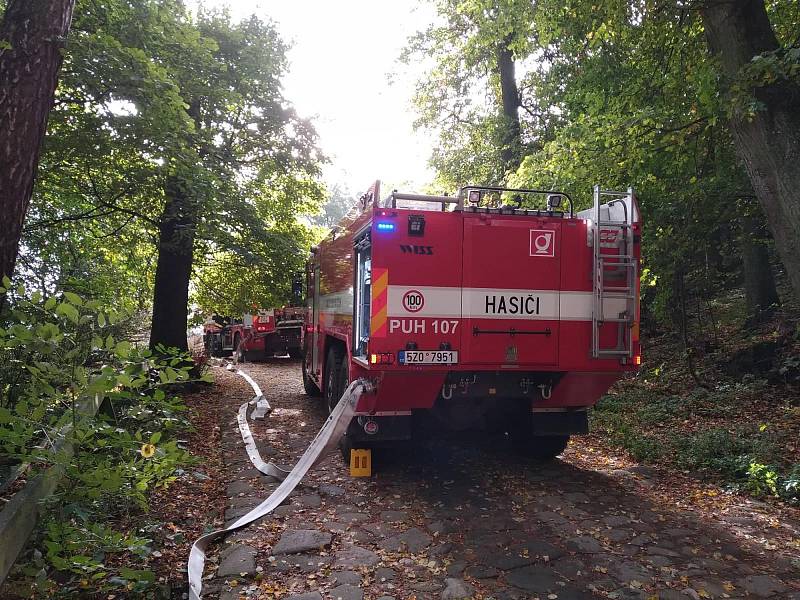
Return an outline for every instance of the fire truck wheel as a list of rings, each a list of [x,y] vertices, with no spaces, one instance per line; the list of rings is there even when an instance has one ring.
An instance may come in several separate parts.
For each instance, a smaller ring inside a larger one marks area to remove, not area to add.
[[[325,388],[324,392],[326,405],[329,413],[331,413],[338,403],[346,386],[342,386],[341,376],[343,360],[343,354],[340,349],[334,347],[329,350],[325,366]]]
[[[303,385],[305,392],[308,396],[314,397],[318,397],[321,395],[321,391],[315,382],[311,378],[308,373],[306,363],[304,359],[302,362],[302,375]]]
[[[345,465],[350,465],[350,459],[351,451],[354,447],[352,440],[345,434],[341,438],[338,446],[341,454],[344,461]]]
[[[570,437],[569,435],[534,436],[530,435],[523,437],[512,437],[512,443],[516,451],[525,456],[537,460],[552,460],[562,453],[567,447]]]
[[[246,362],[246,351],[240,348],[241,344],[241,336],[237,333],[234,338],[234,342],[233,344],[234,350],[233,352],[235,362]]]

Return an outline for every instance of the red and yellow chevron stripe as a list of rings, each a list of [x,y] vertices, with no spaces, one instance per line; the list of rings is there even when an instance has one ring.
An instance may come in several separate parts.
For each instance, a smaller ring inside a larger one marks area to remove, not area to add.
[[[371,300],[371,312],[370,333],[371,337],[379,338],[386,337],[387,322],[388,282],[388,269],[372,267]]]

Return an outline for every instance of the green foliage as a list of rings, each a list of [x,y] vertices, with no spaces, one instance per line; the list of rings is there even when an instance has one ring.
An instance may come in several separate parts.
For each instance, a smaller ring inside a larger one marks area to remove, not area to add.
[[[719,428],[713,428],[685,435],[675,436],[672,441],[676,452],[676,464],[682,468],[692,470],[708,470],[722,473],[726,476],[732,478],[739,475],[742,467],[741,457],[746,456],[753,450],[752,442],[735,433]]]
[[[531,35],[535,9],[533,3],[525,0],[438,0],[435,4],[439,19],[427,29],[410,38],[401,60],[407,63],[421,61],[432,65],[424,77],[417,82],[414,103],[418,115],[416,126],[433,131],[440,139],[430,161],[437,174],[437,185],[446,190],[468,183],[495,184],[503,181],[505,168],[499,152],[508,128],[500,107],[501,90],[497,62],[497,51],[501,44],[509,48],[517,61],[523,61],[536,50],[535,40]],[[537,116],[530,113],[523,97],[524,118],[522,124],[523,141],[531,147],[535,147],[541,134],[537,129]]]
[[[751,462],[747,470],[747,477],[746,488],[756,496],[773,495],[778,496],[778,473],[772,468],[756,462]]]
[[[761,89],[779,82],[800,82],[800,47],[794,46],[786,46],[774,51],[756,55],[748,65],[742,69],[729,90],[731,101],[728,113],[738,113],[750,118],[754,116],[764,108],[763,103],[756,98],[755,93]]]
[[[731,100],[720,93],[718,68],[710,57],[699,15],[684,3],[654,4],[645,0],[617,0],[601,3],[591,0],[541,0],[532,4],[501,0],[438,1],[439,22],[410,40],[404,57],[427,58],[430,69],[418,83],[416,105],[419,125],[437,130],[441,137],[431,159],[441,183],[448,189],[470,182],[491,184],[499,181],[496,106],[497,87],[490,72],[491,50],[510,35],[519,80],[523,142],[526,156],[518,170],[507,181],[510,186],[564,190],[576,198],[578,208],[589,207],[592,184],[614,189],[635,186],[643,215],[643,255],[648,278],[641,297],[645,325],[677,328],[693,317],[703,324],[715,320],[707,301],[715,291],[739,284],[742,273],[739,244],[751,234],[742,227],[749,218],[764,224],[746,174],[737,160],[727,121]],[[758,57],[743,75],[743,90],[753,87],[746,79],[758,79],[761,83],[797,77],[796,27],[800,6],[796,3],[768,3],[773,26],[787,41],[781,52]],[[771,248],[770,239],[757,240]]]
[[[190,198],[195,244],[197,301],[203,310],[214,306],[212,290],[220,286],[216,275],[235,264],[236,274],[258,270],[262,288],[285,289],[283,258],[292,266],[304,258],[310,231],[298,222],[297,215],[315,213],[324,193],[317,177],[321,158],[315,146],[316,135],[310,123],[297,115],[281,92],[281,79],[287,70],[286,47],[272,24],[252,17],[236,24],[226,12],[201,9],[195,18],[181,0],[144,0],[139,2],[78,0],[40,165],[36,188],[25,230],[17,272],[27,286],[52,295],[57,290],[69,290],[123,310],[148,312],[152,300],[158,236],[168,182],[178,176]]]
[[[142,557],[149,553],[148,540],[118,528],[121,519],[148,510],[148,491],[174,481],[178,467],[191,461],[187,452],[180,446],[179,434],[187,428],[184,403],[174,395],[175,386],[191,381],[192,362],[184,355],[171,355],[164,347],[154,354],[114,335],[122,316],[114,311],[103,310],[95,300],[87,301],[71,292],[45,298],[37,292],[26,298],[21,288],[0,331],[0,447],[4,456],[29,465],[29,477],[50,467],[59,469],[65,479],[47,503],[50,509],[40,531],[45,554],[32,558],[35,570],[54,568],[68,577],[58,593],[70,594],[88,578],[96,589],[111,589],[121,585],[133,590],[152,581],[152,574],[125,572],[107,560],[114,553],[131,552]],[[46,577],[39,582],[43,595],[54,593]],[[102,400],[99,413],[94,417],[94,407]]]
[[[323,205],[320,213],[311,217],[311,221],[315,226],[331,229],[340,222],[345,215],[354,207],[357,201],[356,195],[351,192],[347,187],[335,184],[329,187],[327,198]]]
[[[735,421],[728,427],[717,426],[692,428],[690,424],[727,418],[733,419],[740,408],[738,396],[755,393],[766,394],[765,381],[754,381],[748,384],[720,384],[713,390],[696,388],[683,396],[655,393],[641,385],[626,385],[624,391],[603,397],[592,414],[592,428],[603,433],[611,443],[624,448],[638,461],[667,464],[680,470],[718,477],[733,489],[740,489],[754,496],[773,496],[794,504],[800,501],[800,465],[791,465],[781,460],[783,439],[776,436],[768,425],[743,425]]]

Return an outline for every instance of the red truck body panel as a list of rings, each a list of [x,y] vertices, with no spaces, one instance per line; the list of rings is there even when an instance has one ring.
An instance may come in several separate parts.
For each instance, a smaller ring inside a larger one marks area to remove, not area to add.
[[[635,287],[636,314],[629,323],[597,322],[593,235],[614,237],[586,218],[552,211],[448,210],[390,207],[377,202],[377,185],[365,197],[362,206],[313,252],[308,275],[309,308],[305,331],[305,369],[320,390],[325,384],[325,358],[333,344],[343,345],[351,379],[364,376],[375,381],[376,393],[362,397],[357,411],[362,415],[407,414],[418,409],[432,409],[438,400],[480,395],[500,400],[511,395],[530,399],[532,410],[590,408],[624,372],[636,369],[639,359],[638,326],[638,274]],[[601,348],[613,348],[625,335],[631,336],[629,356],[593,357],[593,327]],[[634,197],[630,197],[633,248],[627,250],[638,266],[640,225]],[[405,364],[420,351],[441,351],[448,364]],[[604,314],[622,314],[626,300],[610,296],[601,300]],[[360,267],[363,255],[368,255],[368,285],[362,286]],[[597,251],[608,256],[623,256],[620,244]],[[424,220],[424,234],[412,230],[411,221]],[[613,266],[603,268],[607,279],[612,280],[617,269]],[[368,306],[368,336],[364,328]]]

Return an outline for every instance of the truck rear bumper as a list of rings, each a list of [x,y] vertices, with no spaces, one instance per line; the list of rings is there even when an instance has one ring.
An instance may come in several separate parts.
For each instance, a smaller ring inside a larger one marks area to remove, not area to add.
[[[569,410],[525,412],[524,408],[509,406],[490,415],[472,411],[466,411],[455,416],[437,406],[432,410],[415,410],[411,415],[391,416],[357,416],[352,419],[347,435],[355,445],[362,444],[374,445],[383,442],[400,441],[412,439],[437,437],[443,432],[465,432],[469,431],[502,433],[516,431],[521,427],[532,435],[546,436],[584,434],[588,433],[588,416],[586,410]]]
[[[462,402],[465,406],[480,403],[490,406],[494,405],[501,409],[507,404],[525,402],[530,410],[564,408],[573,409],[593,406],[623,374],[619,373],[523,371],[474,371],[390,372],[377,373],[376,393],[362,396],[356,411],[362,415],[373,415],[386,412],[405,412],[421,409],[430,409],[445,404]]]

